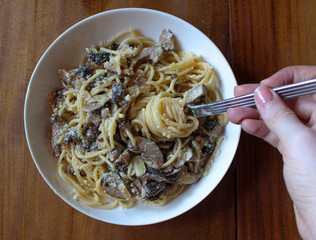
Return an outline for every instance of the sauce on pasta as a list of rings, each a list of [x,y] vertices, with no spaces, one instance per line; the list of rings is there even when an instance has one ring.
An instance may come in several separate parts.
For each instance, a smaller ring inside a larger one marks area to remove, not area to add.
[[[60,69],[59,73],[63,87],[55,92],[51,118],[52,124],[51,145],[54,155],[59,158],[57,163],[59,175],[73,188],[75,198],[88,205],[101,208],[110,209],[120,206],[126,208],[132,207],[137,202],[149,203],[158,206],[162,206],[185,190],[185,187],[196,182],[207,173],[222,141],[221,132],[226,123],[225,114],[198,119],[190,115],[186,109],[186,104],[196,104],[207,103],[219,100],[220,96],[217,88],[218,80],[211,66],[200,58],[189,52],[175,50],[174,37],[170,30],[164,29],[160,35],[158,43],[133,30],[124,31],[105,43],[87,49],[82,62],[78,68],[68,70]]]

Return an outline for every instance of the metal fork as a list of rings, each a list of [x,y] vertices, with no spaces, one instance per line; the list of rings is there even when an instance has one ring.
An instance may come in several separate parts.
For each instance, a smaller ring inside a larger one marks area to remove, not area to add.
[[[207,116],[214,115],[225,112],[230,108],[243,107],[250,107],[255,106],[254,93],[252,93],[236,97],[235,97],[220,101],[208,104],[200,105],[187,105],[187,106],[195,117],[203,117]],[[316,93],[316,78],[304,81],[286,85],[273,88],[273,92],[274,90],[283,100],[288,99],[310,94]]]

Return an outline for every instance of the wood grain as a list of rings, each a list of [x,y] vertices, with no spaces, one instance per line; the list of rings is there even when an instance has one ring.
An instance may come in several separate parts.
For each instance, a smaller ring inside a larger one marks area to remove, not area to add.
[[[118,226],[101,222],[88,217],[73,209],[56,196],[41,177],[35,166],[29,153],[25,138],[23,122],[23,108],[26,89],[33,70],[41,56],[50,44],[63,32],[78,21],[97,13],[115,8],[134,7],[149,8],[166,12],[184,19],[204,32],[221,50],[231,65],[239,83],[257,82],[285,66],[295,64],[316,64],[315,40],[316,36],[316,21],[313,14],[316,10],[316,2],[311,0],[268,1],[198,0],[152,0],[110,0],[104,1],[70,0],[38,1],[2,0],[0,7],[0,86],[1,96],[0,107],[3,112],[0,116],[1,125],[0,150],[2,154],[0,173],[0,239],[237,239],[298,239],[292,205],[284,184],[282,174],[282,160],[277,151],[260,140],[243,134],[234,162],[223,180],[210,196],[197,206],[183,215],[163,223],[139,227]]]
[[[316,7],[315,1],[252,1],[230,1],[230,8],[232,63],[232,68],[236,75],[239,84],[246,83],[258,82],[284,67],[290,65],[316,64],[316,58],[315,52],[316,48],[314,39],[316,35],[316,20],[314,14]],[[236,168],[237,216],[237,239],[299,239],[294,218],[293,205],[288,194],[283,180],[282,169],[283,165],[281,155],[274,149],[256,138],[243,134],[237,154]]]

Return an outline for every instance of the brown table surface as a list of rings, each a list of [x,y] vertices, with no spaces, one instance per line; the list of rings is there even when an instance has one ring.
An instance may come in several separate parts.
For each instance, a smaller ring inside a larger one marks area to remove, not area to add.
[[[288,65],[316,65],[316,1],[312,0],[262,0],[258,1],[246,0],[117,0],[98,1],[78,0],[24,0],[1,0],[0,9],[0,70],[1,112],[0,116],[1,130],[0,146],[1,152],[0,181],[0,239],[237,239],[299,239],[291,200],[286,190],[282,173],[282,159],[277,151],[261,140],[243,133],[238,150],[233,163],[223,180],[213,192],[201,203],[186,213],[174,219],[158,224],[136,227],[119,226],[101,222],[86,216],[72,208],[56,196],[41,177],[30,155],[26,141],[23,122],[24,99],[28,83],[33,70],[44,51],[61,33],[77,22],[96,13],[116,8],[133,7],[149,8],[166,12],[186,20],[201,30],[216,44],[226,57],[232,68],[239,84],[257,82]]]

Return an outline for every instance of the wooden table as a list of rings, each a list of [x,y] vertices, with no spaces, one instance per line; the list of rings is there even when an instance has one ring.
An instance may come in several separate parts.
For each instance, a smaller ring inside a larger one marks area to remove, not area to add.
[[[30,77],[37,62],[47,47],[64,31],[77,22],[96,13],[116,8],[137,7],[156,9],[175,15],[191,23],[207,35],[221,50],[231,65],[239,84],[257,82],[288,65],[305,64],[316,65],[316,1],[312,0],[263,0],[259,1],[245,0],[240,1],[234,0],[106,0],[102,1],[74,0],[27,1],[17,0],[2,0],[0,6],[0,54],[1,128],[0,147],[1,151],[0,182],[0,239],[164,239],[299,239],[294,217],[292,203],[286,190],[282,173],[282,159],[277,151],[261,140],[243,133],[237,153],[233,163],[222,182],[203,202],[188,212],[174,219],[158,224],[139,227],[118,226],[101,222],[88,217],[73,209],[56,196],[41,177],[34,164],[26,144],[23,121],[23,111],[25,94]]]

